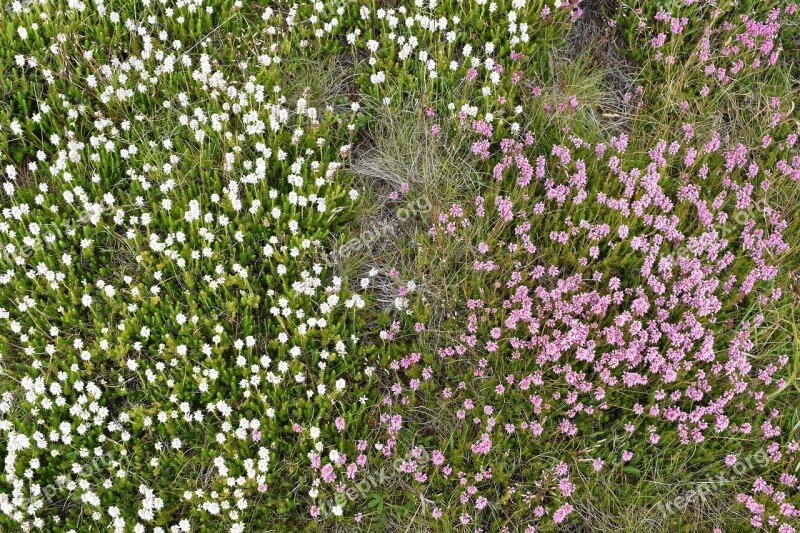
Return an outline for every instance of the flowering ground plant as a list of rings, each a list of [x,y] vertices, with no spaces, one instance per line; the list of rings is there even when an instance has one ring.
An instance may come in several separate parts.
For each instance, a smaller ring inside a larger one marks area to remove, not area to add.
[[[797,114],[798,14],[794,2],[673,2],[437,0],[393,3],[315,2],[34,0],[9,2],[0,13],[0,442],[0,525],[8,531],[566,531],[795,531],[798,526],[797,461],[797,245],[800,148]]]

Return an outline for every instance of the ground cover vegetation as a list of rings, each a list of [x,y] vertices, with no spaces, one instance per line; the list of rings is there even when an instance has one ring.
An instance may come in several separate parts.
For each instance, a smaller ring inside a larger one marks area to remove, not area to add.
[[[236,0],[17,0],[4,2],[0,17],[0,522],[3,531],[229,532],[296,531],[773,531],[788,533],[800,528],[800,216],[800,12],[792,1],[463,0],[267,2]]]

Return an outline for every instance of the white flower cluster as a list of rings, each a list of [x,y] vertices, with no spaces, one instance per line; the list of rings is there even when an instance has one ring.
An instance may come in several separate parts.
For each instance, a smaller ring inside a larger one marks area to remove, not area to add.
[[[0,120],[10,147],[34,155],[15,162],[0,154],[4,199],[0,222],[0,289],[5,308],[0,309],[0,335],[3,339],[0,413],[5,483],[0,489],[0,513],[21,528],[80,530],[109,527],[116,531],[188,531],[201,527],[208,515],[232,531],[242,531],[247,510],[269,485],[285,481],[270,471],[278,457],[320,450],[336,428],[306,440],[309,428],[332,428],[338,402],[346,400],[361,363],[350,356],[357,342],[350,325],[366,301],[314,261],[315,250],[359,194],[348,186],[341,171],[349,154],[356,105],[342,111],[313,105],[305,94],[289,94],[283,87],[286,45],[299,39],[301,48],[338,30],[337,12],[318,2],[279,15],[269,7],[262,12],[267,32],[248,37],[265,41],[259,52],[243,44],[230,58],[214,45],[218,28],[246,27],[202,1],[145,1],[138,8],[72,1],[65,5],[16,3],[0,24],[14,24],[21,48],[15,62],[46,93]],[[94,450],[114,459],[90,477],[66,484],[69,500],[83,509],[78,522],[66,521],[40,497],[42,487]],[[110,50],[80,32],[118,35],[120,46]],[[191,505],[175,523],[160,525],[165,509]],[[298,477],[310,485],[317,474],[306,463]],[[81,21],[75,36],[64,32]],[[52,133],[37,138],[39,125]]]

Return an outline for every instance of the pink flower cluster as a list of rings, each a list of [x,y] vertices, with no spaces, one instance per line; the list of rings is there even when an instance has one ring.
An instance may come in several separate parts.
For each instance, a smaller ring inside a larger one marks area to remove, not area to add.
[[[782,234],[788,226],[780,211],[766,200],[778,179],[797,180],[796,134],[774,141],[783,155],[771,164],[760,157],[761,148],[726,143],[718,130],[700,137],[689,122],[671,138],[657,139],[644,157],[628,153],[629,139],[623,133],[597,145],[573,135],[542,154],[530,133],[499,138],[487,124],[476,121],[471,128],[482,137],[472,146],[479,159],[492,161],[496,187],[465,205],[455,205],[437,214],[429,233],[432,247],[438,235],[463,242],[473,258],[466,278],[463,329],[434,354],[415,352],[390,363],[396,379],[382,405],[390,442],[415,427],[389,423],[388,412],[397,416],[435,399],[437,412],[466,443],[466,449],[444,446],[434,451],[435,461],[408,470],[434,484],[460,486],[464,525],[475,510],[509,497],[520,506],[533,506],[559,524],[574,510],[569,501],[575,489],[566,461],[590,473],[634,460],[632,449],[692,446],[723,436],[757,438],[769,442],[781,433],[766,406],[769,392],[784,385],[775,375],[788,361],[784,356],[766,364],[755,364],[753,333],[765,320],[758,314],[734,324],[726,319],[731,302],[766,302],[783,296],[779,287],[771,287],[779,272],[776,259],[789,250]],[[558,464],[538,463],[541,474],[532,493],[498,493],[490,482],[492,471],[512,469],[509,457],[525,446],[561,442]],[[765,486],[742,499],[753,513],[753,524],[775,521],[756,500],[768,494],[780,506]],[[779,511],[789,518],[797,511],[785,505]],[[767,421],[753,426],[755,412]],[[672,20],[674,33],[686,23]],[[585,218],[587,204],[596,215]],[[429,334],[417,325],[416,334]]]

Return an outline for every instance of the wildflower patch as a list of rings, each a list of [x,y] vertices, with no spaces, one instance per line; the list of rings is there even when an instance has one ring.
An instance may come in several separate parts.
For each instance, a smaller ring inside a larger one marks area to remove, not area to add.
[[[800,520],[797,467],[798,346],[797,342],[799,141],[797,105],[798,8],[794,2],[648,2],[509,0],[260,3],[241,0],[38,0],[5,2],[0,19],[0,529],[12,531],[389,531],[552,531],[563,530],[796,531]]]

